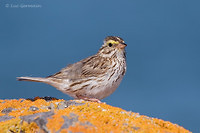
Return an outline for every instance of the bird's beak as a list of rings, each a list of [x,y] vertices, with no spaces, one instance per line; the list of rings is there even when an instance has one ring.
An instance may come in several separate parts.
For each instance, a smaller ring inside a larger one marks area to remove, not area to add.
[[[117,47],[118,48],[123,49],[128,45],[124,43],[123,43],[119,43]]]

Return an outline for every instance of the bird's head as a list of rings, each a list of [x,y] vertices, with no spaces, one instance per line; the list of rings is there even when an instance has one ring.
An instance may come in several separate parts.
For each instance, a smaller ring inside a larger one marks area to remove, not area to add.
[[[106,57],[110,57],[115,54],[118,54],[123,53],[121,54],[125,55],[125,47],[127,46],[122,38],[115,36],[109,36],[105,38],[103,44],[98,53],[102,56]]]

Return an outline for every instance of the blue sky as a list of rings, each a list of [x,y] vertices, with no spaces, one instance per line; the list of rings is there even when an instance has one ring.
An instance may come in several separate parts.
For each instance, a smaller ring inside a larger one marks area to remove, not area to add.
[[[200,79],[200,36],[200,14],[199,1],[178,0],[158,1],[154,0],[114,1],[90,1],[40,0],[2,0],[0,3],[0,14],[1,18],[0,25],[0,64],[1,68],[0,87],[1,91],[0,96],[1,99],[27,98],[38,96],[51,96],[68,100],[70,97],[52,87],[42,83],[20,82],[16,81],[16,77],[21,76],[48,76],[58,71],[67,65],[78,61],[96,53],[101,46],[105,37],[109,35],[114,35],[122,37],[128,45],[126,48],[127,54],[127,72],[119,88],[110,96],[102,101],[111,105],[135,112],[153,117],[159,118],[176,123],[194,132],[199,132],[200,106],[199,107]],[[27,5],[38,6],[36,7],[24,7]]]

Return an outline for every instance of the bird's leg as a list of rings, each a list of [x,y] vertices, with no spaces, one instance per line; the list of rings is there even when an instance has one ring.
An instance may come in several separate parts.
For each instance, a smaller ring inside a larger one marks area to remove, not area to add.
[[[94,98],[86,98],[86,101],[97,102],[97,103],[101,103],[102,102],[98,99]],[[85,100],[84,98],[83,100]]]
[[[81,96],[78,96],[78,99],[81,99],[85,101],[89,101],[93,102],[102,103],[99,99],[93,98],[89,98]]]

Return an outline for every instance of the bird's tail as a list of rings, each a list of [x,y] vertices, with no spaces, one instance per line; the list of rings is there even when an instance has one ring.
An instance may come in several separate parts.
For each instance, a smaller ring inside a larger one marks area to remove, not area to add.
[[[48,83],[49,80],[47,78],[35,77],[17,77],[17,80],[20,81],[28,81],[37,82],[41,82]]]
[[[60,79],[45,78],[39,77],[17,77],[17,80],[20,81],[25,81],[40,82],[45,83],[51,85],[60,90],[60,85],[62,85],[61,81],[60,80]]]

